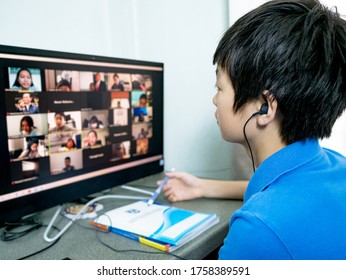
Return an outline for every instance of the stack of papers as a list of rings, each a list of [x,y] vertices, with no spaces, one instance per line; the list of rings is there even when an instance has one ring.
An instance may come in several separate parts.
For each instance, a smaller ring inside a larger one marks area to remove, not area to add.
[[[219,222],[219,218],[214,214],[206,214],[173,207],[168,205],[156,204],[148,206],[147,201],[139,201],[107,212],[92,221],[93,225],[100,227],[135,240],[139,242],[167,252],[171,252],[178,248]]]

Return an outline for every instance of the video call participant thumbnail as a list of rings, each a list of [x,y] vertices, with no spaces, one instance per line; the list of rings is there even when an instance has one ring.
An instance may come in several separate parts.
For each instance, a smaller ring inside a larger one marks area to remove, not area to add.
[[[7,135],[9,138],[13,138],[33,136],[44,135],[48,133],[47,124],[47,114],[32,114],[28,115],[16,114],[9,114],[6,116],[7,128]]]
[[[38,127],[35,127],[33,119],[31,116],[23,116],[20,122],[20,134],[24,136],[36,136],[41,134],[37,128]]]
[[[130,141],[123,141],[125,142],[116,143],[112,144],[112,157],[113,155],[112,161],[117,160],[130,158]]]
[[[83,154],[83,167],[93,167],[97,168],[98,165],[103,165],[107,163],[111,162],[112,152],[112,145],[107,145],[105,146],[97,146],[97,148],[87,148],[82,150]]]
[[[74,171],[78,170],[83,169],[83,155],[82,150],[76,150],[72,151],[52,154],[49,158],[49,162],[50,174],[53,175],[61,174],[65,173],[69,173],[70,171]]]
[[[87,135],[88,136],[83,139],[83,147],[86,148],[96,147],[101,146],[101,142],[102,141],[98,140],[97,132],[94,130],[90,130]]]
[[[39,91],[38,87],[35,86],[33,80],[32,74],[30,70],[26,68],[23,68],[19,69],[16,75],[15,81],[11,87],[11,89],[22,91]],[[11,73],[12,68],[9,68],[9,72]]]
[[[53,112],[68,111],[79,111],[84,108],[88,108],[87,99],[87,93],[83,92],[78,93],[66,91],[66,87],[65,90],[59,91],[52,91],[45,95],[46,101],[47,111]]]
[[[31,159],[38,158],[42,155],[39,154],[38,147],[39,143],[37,138],[33,138],[28,141],[27,148],[19,155],[18,159]]]
[[[66,172],[73,171],[75,170],[73,165],[71,165],[71,159],[68,155],[66,158],[65,156],[64,162],[65,166],[63,167],[63,171]]]
[[[33,102],[33,98],[31,93],[29,92],[25,92],[27,93],[23,93],[22,98],[20,99],[16,105],[16,112],[21,112],[29,114],[32,114],[39,113],[39,110],[38,99],[34,99],[36,101],[34,102]]]
[[[111,90],[125,91],[124,90],[124,86],[123,81],[121,81],[118,74],[116,73],[114,73],[113,76],[113,85],[111,86]]]
[[[94,88],[96,92],[107,92],[107,88],[106,84],[101,78],[101,72],[100,74],[99,72],[95,74],[94,81]]]
[[[147,138],[141,138],[134,141],[135,145],[135,155],[140,155],[149,153],[149,139]]]
[[[73,119],[72,122],[68,125],[67,123],[68,115],[64,115],[66,114],[62,112],[58,112],[54,113],[54,123],[50,129],[49,128],[49,133],[61,132],[65,132],[76,131],[76,129],[77,128],[73,127]],[[51,126],[51,124],[49,121],[49,126]],[[69,118],[70,120],[70,117]]]

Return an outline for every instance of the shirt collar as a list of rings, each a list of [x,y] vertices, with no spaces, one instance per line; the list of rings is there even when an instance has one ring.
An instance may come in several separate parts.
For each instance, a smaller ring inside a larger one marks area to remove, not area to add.
[[[276,180],[281,176],[286,173],[296,168],[305,164],[313,159],[318,156],[322,152],[322,148],[320,147],[317,139],[307,139],[293,143],[278,151],[263,161],[252,177],[250,181],[244,196],[244,203],[254,194],[262,191],[266,189],[270,184]]]

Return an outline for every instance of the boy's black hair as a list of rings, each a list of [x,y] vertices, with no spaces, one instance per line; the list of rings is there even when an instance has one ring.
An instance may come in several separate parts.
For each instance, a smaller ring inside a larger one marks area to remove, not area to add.
[[[265,91],[269,91],[269,96],[277,101],[279,110],[282,116],[281,137],[288,144],[308,138],[322,138],[330,136],[334,122],[342,113],[346,106],[346,23],[339,15],[336,10],[330,10],[314,0],[300,0],[296,1],[270,1],[245,15],[225,32],[215,52],[213,62],[227,73],[233,85],[235,92],[234,112],[238,112],[248,101],[260,98]]]

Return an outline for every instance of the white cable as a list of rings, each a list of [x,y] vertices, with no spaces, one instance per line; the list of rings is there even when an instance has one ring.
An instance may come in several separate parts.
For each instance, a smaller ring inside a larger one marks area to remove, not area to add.
[[[43,237],[45,241],[50,242],[52,242],[62,236],[73,223],[76,220],[80,217],[87,208],[90,205],[97,201],[105,199],[115,199],[113,198],[122,199],[142,200],[146,200],[149,198],[147,197],[132,196],[118,195],[105,195],[93,199],[91,200],[83,206],[81,210],[68,222],[64,228],[53,237],[52,238],[48,237],[48,234],[52,227],[62,208],[60,205],[49,223],[47,228],[44,233]]]
[[[136,192],[143,193],[151,195],[153,195],[153,192],[148,191],[133,187],[125,185],[122,185],[121,188],[129,190]]]

